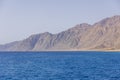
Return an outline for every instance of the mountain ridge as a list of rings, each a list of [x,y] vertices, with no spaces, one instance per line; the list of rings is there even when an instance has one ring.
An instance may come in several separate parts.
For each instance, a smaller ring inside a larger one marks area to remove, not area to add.
[[[23,40],[10,43],[4,45],[0,45],[0,51],[56,51],[77,50],[75,51],[84,50],[120,50],[120,16],[118,15],[112,17],[106,18],[92,25],[85,23],[76,25],[76,26],[69,29],[56,34],[53,34],[48,32],[37,34],[32,35],[27,38]]]

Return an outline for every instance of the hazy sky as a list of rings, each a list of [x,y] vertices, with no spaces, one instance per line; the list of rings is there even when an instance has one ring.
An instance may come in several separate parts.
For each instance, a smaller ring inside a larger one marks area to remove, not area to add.
[[[120,0],[0,0],[0,44],[2,44],[17,40],[20,40],[25,38],[33,34],[44,32],[48,32],[55,33],[62,31],[81,23],[87,23],[92,24],[102,19],[107,17],[116,15],[120,15]]]

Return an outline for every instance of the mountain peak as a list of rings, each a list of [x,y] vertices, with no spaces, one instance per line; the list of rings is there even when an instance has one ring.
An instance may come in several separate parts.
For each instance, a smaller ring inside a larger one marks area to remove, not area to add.
[[[108,27],[115,24],[116,22],[116,24],[120,23],[120,15],[115,15],[117,16],[108,17],[94,24],[94,26],[99,26],[103,27],[104,26]]]
[[[83,30],[91,27],[91,25],[86,23],[81,23],[83,24],[78,24],[75,26],[69,29],[69,31],[79,30]]]
[[[91,26],[91,25],[87,23],[83,23],[79,25],[82,27],[86,27]]]

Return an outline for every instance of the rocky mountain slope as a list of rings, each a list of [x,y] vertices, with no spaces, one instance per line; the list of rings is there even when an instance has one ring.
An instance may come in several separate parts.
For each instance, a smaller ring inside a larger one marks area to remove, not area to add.
[[[52,51],[50,50],[55,51],[74,50],[120,50],[120,16],[112,16],[114,17],[107,18],[100,21],[92,25],[85,23],[81,24],[62,32],[57,34],[52,34],[48,32],[33,35],[24,40],[18,41],[3,45],[0,45],[0,51]]]

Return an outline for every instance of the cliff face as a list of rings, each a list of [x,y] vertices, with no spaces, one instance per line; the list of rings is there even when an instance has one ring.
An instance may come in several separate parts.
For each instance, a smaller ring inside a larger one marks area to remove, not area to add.
[[[52,51],[59,50],[116,50],[120,49],[120,16],[112,16],[114,17],[107,18],[100,21],[92,25],[91,25],[84,23],[76,26],[72,28],[57,34],[52,34],[47,32],[39,34],[33,35],[26,39],[21,41],[18,41],[3,45],[0,46],[0,50],[3,51],[39,51],[54,50]]]
[[[86,32],[84,36],[86,35],[86,37],[82,38],[83,44],[85,49],[87,46],[87,48],[92,49],[102,49],[109,50],[120,49],[120,16],[113,16],[115,17],[107,18],[99,22],[94,24],[93,27],[94,28],[92,28],[87,32]]]

